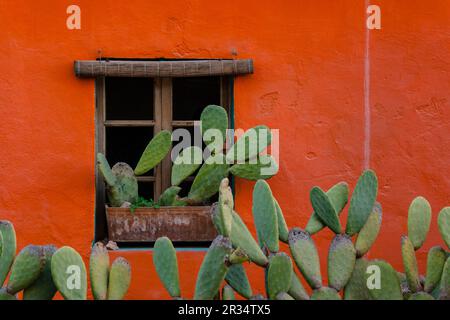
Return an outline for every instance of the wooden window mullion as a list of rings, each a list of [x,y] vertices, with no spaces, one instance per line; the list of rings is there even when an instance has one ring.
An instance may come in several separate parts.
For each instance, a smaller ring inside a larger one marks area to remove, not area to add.
[[[168,130],[172,133],[172,117],[173,113],[172,106],[173,108],[172,89],[172,78],[162,78],[162,92],[161,125],[161,130]],[[167,189],[171,184],[171,169],[172,165],[171,158],[171,151],[166,157],[165,157],[161,163],[161,190]]]
[[[154,83],[154,118],[155,122],[154,127],[154,135],[161,131],[162,125],[161,119],[162,113],[162,78],[155,78]],[[162,171],[161,165],[157,165],[154,169],[154,175],[155,179],[154,188],[154,200],[156,201],[162,193]]]

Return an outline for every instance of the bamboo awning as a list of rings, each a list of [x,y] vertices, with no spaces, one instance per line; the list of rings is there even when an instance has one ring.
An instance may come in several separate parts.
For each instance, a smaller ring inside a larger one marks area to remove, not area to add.
[[[225,60],[196,60],[146,61],[142,60],[138,61],[120,60],[76,60],[74,63],[75,74],[79,77],[96,77],[100,76],[123,77],[180,77],[213,76],[240,75],[253,73],[253,59],[241,59],[235,60],[227,59]]]

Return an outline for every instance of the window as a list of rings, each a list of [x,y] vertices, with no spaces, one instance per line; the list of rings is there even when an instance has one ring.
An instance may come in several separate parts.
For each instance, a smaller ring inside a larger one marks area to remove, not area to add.
[[[218,104],[230,111],[232,77],[228,76],[215,76],[187,77],[142,77],[104,76],[96,78],[96,98],[97,112],[96,127],[97,151],[105,154],[111,166],[118,162],[126,162],[134,169],[143,150],[154,134],[164,129],[172,131],[177,128],[184,128],[193,133],[200,128],[194,126],[194,121],[199,120],[203,108],[210,104]],[[158,199],[161,192],[170,186],[170,180],[172,163],[169,155],[156,168],[145,175],[138,177],[140,197]],[[101,177],[97,174],[96,190],[95,241],[107,239],[107,231],[105,209],[105,196],[104,183]],[[182,189],[180,196],[186,196],[194,177],[190,178],[181,185]]]

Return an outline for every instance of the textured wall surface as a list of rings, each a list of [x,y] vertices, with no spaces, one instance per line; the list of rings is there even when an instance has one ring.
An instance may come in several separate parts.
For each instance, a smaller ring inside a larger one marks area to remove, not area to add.
[[[234,49],[238,58],[253,58],[255,66],[255,74],[235,81],[235,105],[236,127],[245,128],[262,123],[280,129],[280,173],[269,181],[290,225],[304,227],[311,212],[308,195],[311,187],[317,185],[327,188],[344,179],[353,187],[366,161],[378,173],[380,188],[379,200],[384,208],[384,220],[380,236],[369,257],[387,258],[396,268],[401,269],[400,236],[406,232],[406,219],[409,202],[417,195],[427,196],[433,208],[433,227],[423,249],[442,242],[437,232],[436,215],[443,206],[450,204],[450,134],[450,1],[378,0],[382,13],[382,29],[365,32],[366,4],[364,0],[227,1],[221,3],[210,1],[82,0],[62,1],[1,0],[0,5],[0,218],[12,220],[18,233],[19,248],[28,243],[70,245],[79,250],[87,261],[93,236],[94,194],[94,81],[76,79],[71,65],[75,59],[95,59],[99,50],[106,56],[138,58],[151,57],[186,58],[230,58]],[[128,299],[168,297],[158,280],[151,262],[151,251],[114,252],[131,260],[134,277]],[[204,251],[181,251],[179,255],[184,296],[191,296]],[[237,181],[237,210],[251,225],[251,190],[254,183]],[[66,9],[71,3],[81,6],[81,30],[67,30],[66,25]],[[326,230],[317,237],[325,273],[326,253],[332,234]],[[257,290],[263,290],[263,273],[252,266],[253,283]],[[418,254],[422,274],[426,258],[422,249]]]

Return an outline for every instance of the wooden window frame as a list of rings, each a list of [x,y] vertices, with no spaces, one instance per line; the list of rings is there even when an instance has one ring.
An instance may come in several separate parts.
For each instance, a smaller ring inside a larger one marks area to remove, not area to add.
[[[154,135],[163,130],[167,130],[171,131],[175,128],[182,127],[194,127],[195,120],[173,120],[173,88],[172,84],[173,77],[157,77],[153,78],[153,92],[154,99],[153,103],[154,113],[153,120],[106,120],[106,93],[105,76],[98,76],[95,81],[96,107],[96,117],[95,121],[96,129],[96,154],[100,152],[106,155],[106,127],[153,127],[153,131]],[[102,177],[98,172],[97,166],[95,166],[95,236],[95,241],[103,240],[107,238],[105,205],[106,201],[105,185]],[[154,193],[153,198],[158,199],[161,193],[171,185],[171,172],[172,164],[170,154],[155,168],[153,176],[140,176],[136,178],[140,182],[154,182]],[[229,126],[231,129],[233,125],[232,108],[232,96],[233,76],[220,76],[220,105],[226,109],[229,116]]]

